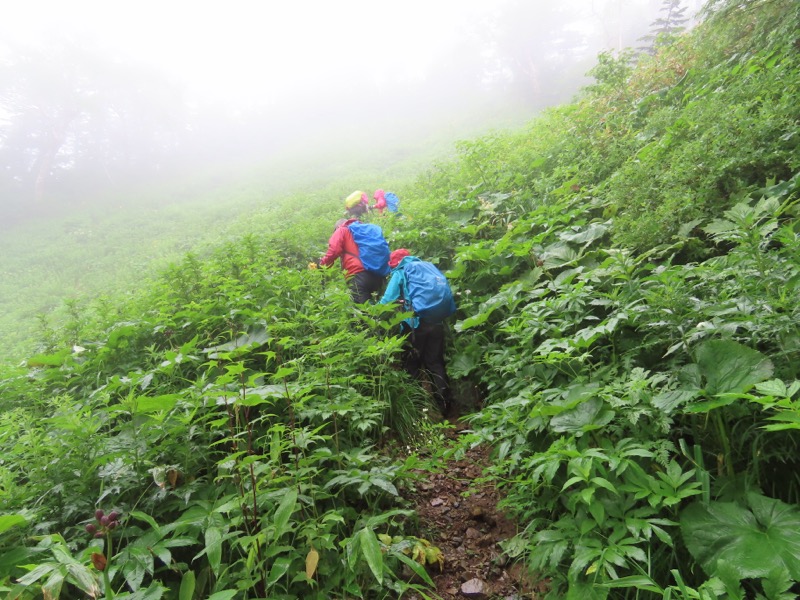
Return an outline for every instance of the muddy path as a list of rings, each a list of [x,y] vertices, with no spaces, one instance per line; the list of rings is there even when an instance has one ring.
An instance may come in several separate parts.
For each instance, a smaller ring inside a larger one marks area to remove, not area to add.
[[[423,472],[408,500],[413,502],[419,518],[420,535],[442,550],[445,561],[441,572],[436,565],[427,569],[436,585],[436,594],[444,600],[469,598],[521,600],[541,597],[546,591],[546,582],[533,583],[520,564],[511,564],[503,554],[500,543],[514,536],[518,526],[498,509],[499,493],[491,484],[482,480],[483,472],[490,460],[489,449],[481,446],[467,450],[463,458],[447,460],[438,472]],[[459,422],[445,431],[448,446],[456,445],[467,428],[463,422]]]

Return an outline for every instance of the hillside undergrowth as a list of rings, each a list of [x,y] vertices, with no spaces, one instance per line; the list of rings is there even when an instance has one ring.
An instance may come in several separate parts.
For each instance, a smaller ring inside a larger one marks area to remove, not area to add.
[[[553,598],[793,598],[800,582],[800,486],[797,460],[800,441],[800,277],[798,107],[800,8],[792,1],[715,2],[705,24],[633,65],[627,56],[602,56],[593,72],[597,81],[576,102],[552,110],[519,132],[497,133],[459,143],[456,159],[435,165],[402,194],[402,216],[369,217],[382,225],[393,248],[404,247],[446,270],[460,306],[448,343],[449,370],[465,411],[478,396],[465,444],[490,446],[494,460],[485,476],[504,493],[503,508],[518,521],[520,532],[502,543],[502,551],[537,578],[548,578]],[[286,229],[240,236],[201,257],[190,254],[170,268],[139,298],[51,336],[22,372],[1,380],[0,583],[11,597],[228,598],[391,598],[413,593],[434,598],[428,568],[446,568],[447,556],[423,553],[415,516],[401,494],[420,470],[440,468],[409,449],[433,433],[426,392],[396,368],[398,315],[379,306],[353,308],[338,272],[303,268],[323,250],[335,214],[286,214]]]

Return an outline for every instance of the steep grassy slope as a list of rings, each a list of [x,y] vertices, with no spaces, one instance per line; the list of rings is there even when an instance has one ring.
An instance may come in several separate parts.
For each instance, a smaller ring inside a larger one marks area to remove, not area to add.
[[[786,2],[727,4],[709,23],[634,69],[623,60],[603,58],[595,71],[599,81],[580,102],[554,110],[517,135],[487,137],[461,144],[462,159],[431,172],[423,189],[427,197],[446,197],[433,241],[411,242],[425,254],[443,256],[460,293],[461,318],[455,327],[452,371],[482,391],[487,406],[472,418],[475,439],[496,445],[494,475],[507,492],[507,506],[526,528],[504,548],[537,573],[553,576],[554,592],[584,597],[636,590],[682,597],[751,594],[795,594],[800,556],[792,548],[799,538],[777,533],[797,522],[800,485],[796,472],[798,390],[800,250],[797,231],[798,173],[798,5]],[[767,531],[772,547],[757,545],[761,558],[752,559],[758,531]]]
[[[798,37],[800,9],[794,1],[721,2],[707,24],[633,68],[624,59],[602,58],[595,72],[598,82],[576,103],[555,109],[520,132],[491,135],[460,143],[458,159],[437,165],[401,192],[403,215],[376,219],[391,241],[446,268],[460,305],[449,342],[449,366],[465,410],[475,408],[467,442],[492,445],[494,466],[487,475],[501,487],[522,531],[502,545],[505,553],[538,575],[552,578],[552,597],[794,597],[800,580],[800,483],[797,460],[800,441],[800,237],[798,233]],[[13,597],[87,593],[176,598],[391,598],[430,583],[423,567],[439,565],[439,556],[421,539],[403,496],[411,493],[414,469],[436,467],[413,450],[419,443],[435,449],[437,438],[425,392],[395,367],[398,316],[380,307],[353,308],[337,271],[307,271],[303,266],[323,250],[335,214],[286,211],[285,229],[240,236],[200,257],[189,255],[128,304],[49,341],[48,350],[30,358],[28,372],[1,380],[0,450],[0,582]]]
[[[451,156],[455,131],[484,131],[502,117],[485,117],[466,124],[461,117],[449,126],[423,128],[427,133],[383,141],[378,146],[365,131],[363,139],[315,139],[313,144],[283,149],[280,155],[247,164],[206,166],[174,178],[141,182],[137,187],[121,187],[115,192],[32,208],[38,215],[19,215],[19,223],[0,219],[0,341],[0,362],[17,362],[40,346],[42,337],[51,336],[50,329],[75,328],[89,311],[113,309],[171,262],[179,261],[188,251],[204,256],[214,247],[241,236],[286,230],[294,221],[294,212],[310,211],[333,219],[344,197],[356,188],[375,189],[381,187],[402,190],[414,180],[421,168],[436,157]],[[511,122],[522,122],[521,115]]]

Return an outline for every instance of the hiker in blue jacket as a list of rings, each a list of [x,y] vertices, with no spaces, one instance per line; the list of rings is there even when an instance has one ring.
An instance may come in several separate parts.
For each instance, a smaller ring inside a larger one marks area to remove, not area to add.
[[[413,311],[415,315],[404,320],[402,326],[407,338],[403,354],[404,367],[415,379],[421,379],[424,370],[429,373],[435,388],[434,396],[443,416],[452,416],[453,406],[449,381],[446,371],[445,360],[444,319],[455,312],[456,308],[446,277],[432,264],[410,255],[407,249],[402,248],[392,252],[389,261],[392,273],[384,295],[380,301],[381,305],[401,301],[404,311]]]

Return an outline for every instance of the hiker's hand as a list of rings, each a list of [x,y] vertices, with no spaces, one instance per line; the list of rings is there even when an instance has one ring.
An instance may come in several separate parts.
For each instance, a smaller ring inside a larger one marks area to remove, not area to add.
[[[310,262],[309,264],[308,262],[308,269],[310,270],[314,270],[318,269],[318,264],[314,262]]]

